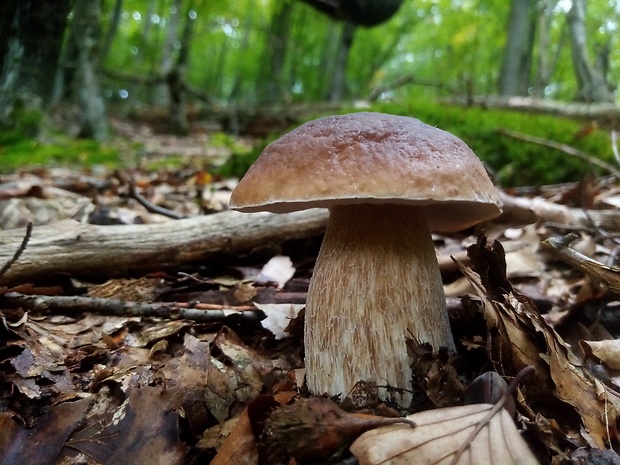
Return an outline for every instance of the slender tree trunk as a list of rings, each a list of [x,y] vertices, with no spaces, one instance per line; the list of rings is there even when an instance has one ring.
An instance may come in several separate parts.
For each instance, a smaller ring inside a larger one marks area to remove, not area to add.
[[[507,38],[504,51],[499,81],[499,94],[509,96],[527,96],[529,91],[535,28],[535,22],[534,7],[537,0],[512,0],[509,16]]]
[[[100,56],[100,60],[104,61],[108,54],[113,40],[115,36],[119,26],[123,8],[123,0],[115,0],[113,14],[108,28],[106,32],[102,43]]]
[[[346,74],[349,55],[353,42],[356,25],[349,21],[345,21],[342,28],[340,40],[336,52],[336,56],[334,64],[334,70],[330,86],[328,98],[330,102],[341,102],[346,92],[347,86]]]
[[[160,66],[161,73],[166,74],[170,73],[175,63],[176,45],[179,35],[180,19],[182,15],[183,7],[183,0],[174,0],[172,7],[170,9],[170,14],[166,28],[164,43],[162,49],[161,61]],[[167,83],[157,85],[154,91],[153,98],[153,103],[165,107],[171,105],[170,85]]]
[[[613,102],[614,98],[612,93],[608,87],[604,77],[599,70],[592,66],[588,58],[587,45],[587,36],[585,26],[586,8],[586,4],[585,0],[573,0],[571,8],[567,14],[567,18],[573,63],[576,78],[578,86],[578,100],[589,102]]]
[[[73,4],[72,0],[59,0],[51,2],[47,0],[3,0],[0,5],[0,121],[8,122],[17,102],[32,109],[43,112],[51,101],[54,88],[54,78],[56,74],[68,16]]]
[[[248,8],[243,21],[244,26],[243,37],[239,49],[240,53],[249,55],[251,46],[250,37],[251,32],[256,26],[255,24],[256,10],[252,8]],[[239,69],[235,75],[229,98],[235,102],[251,101],[253,104],[255,101],[255,96],[244,95],[244,82],[246,82],[245,70]]]
[[[176,62],[173,69],[168,74],[168,83],[170,102],[169,113],[171,128],[176,134],[185,135],[189,133],[189,123],[187,117],[186,98],[186,89],[185,72],[189,54],[189,50],[193,33],[194,20],[189,13],[192,7],[190,2],[185,19],[181,40],[181,45]]]
[[[97,70],[99,62],[98,57],[98,44],[100,36],[101,12],[101,5],[99,1],[85,0],[76,0],[74,12],[73,33],[78,45],[77,81],[78,85],[75,95],[81,112],[81,136],[102,140],[107,139],[108,127],[104,98],[102,94]]]
[[[290,27],[292,22],[291,17],[291,13],[293,10],[293,4],[291,0],[281,0],[278,4],[272,18],[269,32],[267,37],[265,55],[269,57],[270,67],[262,69],[259,81],[259,89],[256,91],[259,96],[259,101],[263,103],[276,103],[282,101],[286,93],[284,70]]]
[[[537,98],[544,98],[545,94],[545,89],[549,82],[551,75],[551,27],[553,15],[553,7],[557,4],[557,0],[540,0],[537,10],[537,17],[538,41],[537,39],[538,51],[537,62],[533,93]]]

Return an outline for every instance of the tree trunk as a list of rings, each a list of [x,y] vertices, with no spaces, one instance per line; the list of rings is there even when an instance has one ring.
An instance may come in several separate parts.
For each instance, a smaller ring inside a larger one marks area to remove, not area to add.
[[[571,8],[567,14],[567,20],[569,31],[573,65],[578,86],[578,92],[577,99],[586,102],[614,102],[613,95],[599,70],[592,66],[588,58],[586,39],[587,36],[585,27],[586,7],[585,0],[573,0]]]
[[[344,97],[347,85],[346,76],[347,67],[349,55],[354,38],[355,28],[355,24],[349,21],[345,21],[343,25],[334,63],[334,70],[330,84],[328,100],[331,102],[340,102]]]
[[[108,125],[104,100],[101,90],[97,71],[98,65],[98,43],[100,35],[101,11],[101,5],[99,1],[85,0],[76,0],[74,12],[73,35],[78,45],[77,81],[78,87],[75,94],[81,112],[81,125],[80,136],[102,140],[107,139]]]
[[[175,0],[172,6],[169,10],[170,14],[166,28],[165,41],[162,50],[160,69],[163,74],[167,74],[171,72],[175,62],[175,56],[176,50],[175,45],[178,39],[178,32],[183,9],[183,0]],[[154,90],[153,103],[160,106],[165,107],[170,105],[171,96],[169,92],[170,88],[170,84],[158,84]]]
[[[263,68],[259,81],[261,84],[258,90],[259,101],[265,104],[272,104],[281,102],[285,96],[286,92],[284,69],[289,33],[292,20],[291,15],[293,8],[293,4],[291,0],[281,0],[275,10],[271,23],[266,41],[266,45],[265,56],[269,57],[270,68]]]
[[[512,0],[509,16],[507,39],[505,44],[499,82],[499,94],[507,96],[527,96],[529,91],[535,28],[535,22],[534,7],[537,0]]]
[[[51,2],[47,0],[4,0],[0,5],[0,122],[7,122],[13,117],[12,113],[16,103],[21,103],[34,110],[44,111],[51,101],[54,88],[54,78],[56,74],[69,12],[73,2],[69,0],[59,0]]]
[[[123,0],[115,0],[113,14],[108,28],[103,39],[101,48],[100,59],[102,61],[104,61],[108,54],[113,40],[115,36],[119,26],[123,9]]]
[[[185,71],[189,54],[189,49],[193,33],[193,27],[195,19],[190,16],[191,4],[185,17],[185,22],[182,33],[181,42],[181,47],[174,67],[168,75],[168,81],[170,101],[169,114],[169,119],[172,131],[177,134],[182,135],[187,135],[189,131],[189,123],[187,117],[187,111],[185,98],[186,92]]]
[[[544,98],[545,94],[545,90],[549,82],[551,75],[551,27],[553,15],[553,8],[557,2],[556,0],[540,0],[537,10],[537,20],[538,38],[537,42],[538,48],[537,66],[536,67],[537,71],[534,83],[533,95],[538,98]]]

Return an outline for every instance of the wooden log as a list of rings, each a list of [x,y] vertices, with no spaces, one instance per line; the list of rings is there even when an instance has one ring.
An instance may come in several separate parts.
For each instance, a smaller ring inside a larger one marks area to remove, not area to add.
[[[184,264],[206,262],[214,256],[240,254],[270,243],[279,243],[289,239],[298,239],[320,235],[326,229],[328,210],[313,209],[286,214],[259,213],[247,214],[227,211],[210,215],[155,224],[138,225],[102,226],[80,223],[69,219],[34,228],[31,238],[24,252],[0,280],[0,286],[44,278],[57,273],[62,273],[81,278],[105,278],[151,272]],[[0,268],[11,259],[19,248],[24,235],[24,229],[0,231]]]
[[[539,197],[532,198],[511,196],[500,191],[500,198],[503,203],[503,214],[496,220],[505,223],[526,224],[538,222],[549,223],[569,229],[582,229],[591,230],[598,228],[610,231],[620,231],[620,211],[613,209],[600,210],[572,208],[567,206],[554,203]]]

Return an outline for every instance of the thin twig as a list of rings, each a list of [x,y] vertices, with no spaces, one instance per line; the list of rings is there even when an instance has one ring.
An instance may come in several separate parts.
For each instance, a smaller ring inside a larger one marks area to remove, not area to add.
[[[618,164],[620,164],[620,155],[617,144],[617,138],[616,131],[612,129],[611,134],[611,139],[612,151],[614,155],[615,159]]]
[[[499,129],[497,132],[502,135],[505,135],[517,139],[533,143],[558,150],[569,155],[576,157],[604,169],[618,178],[620,178],[620,171],[611,165],[601,160],[591,156],[579,150],[565,144],[558,143],[553,141],[533,136],[524,134],[506,129]]]
[[[129,189],[129,197],[134,199],[148,211],[152,213],[160,214],[167,217],[175,219],[182,219],[187,218],[187,216],[166,208],[157,205],[151,202],[143,196],[138,190],[133,179],[129,179],[123,172],[117,172],[116,176],[119,181],[127,185]]]
[[[139,203],[146,208],[148,212],[159,214],[175,219],[182,219],[187,218],[187,216],[166,208],[157,205],[151,202],[144,197],[137,189],[134,183],[130,181],[129,186],[129,195],[133,198]]]
[[[29,222],[26,229],[26,232],[20,246],[18,248],[13,256],[0,270],[0,280],[10,268],[19,258],[23,252],[24,252],[29,241],[30,240],[33,228],[33,223]]]
[[[252,306],[227,306],[208,304],[176,302],[172,303],[146,303],[116,299],[95,298],[80,296],[58,296],[28,295],[15,292],[8,292],[0,297],[0,305],[7,307],[20,307],[35,311],[71,314],[82,312],[88,312],[97,314],[130,317],[156,317],[174,320],[185,319],[200,322],[239,322],[247,324],[256,324],[265,318],[264,312]]]

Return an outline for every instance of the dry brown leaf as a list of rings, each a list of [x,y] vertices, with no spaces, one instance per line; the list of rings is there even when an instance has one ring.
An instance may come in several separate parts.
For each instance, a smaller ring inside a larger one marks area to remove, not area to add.
[[[237,421],[232,431],[222,445],[217,454],[211,462],[212,465],[255,465],[258,461],[258,452],[255,439],[252,433],[247,407],[241,414]]]
[[[502,408],[494,410],[494,404],[476,404],[426,411],[406,417],[417,424],[415,428],[405,425],[384,426],[365,433],[354,442],[350,449],[362,465],[415,465],[442,464],[469,465],[486,464],[509,465],[513,464],[526,465],[539,463],[522,438],[509,414]]]
[[[123,403],[119,406],[110,405],[110,410],[102,414],[97,408],[101,409],[101,404],[95,405],[89,415],[68,441],[64,452],[70,457],[80,453],[92,458],[103,465],[122,464],[181,465],[187,447],[181,443],[178,407],[181,400],[180,390],[149,386],[138,389],[132,389]]]
[[[587,341],[583,340],[579,342],[586,353],[586,348],[589,349],[589,352],[610,368],[616,370],[620,369],[620,339],[611,339],[613,340],[593,341]]]
[[[496,328],[499,333],[497,340],[502,363],[518,371],[525,365],[533,365],[536,369],[536,380],[527,383],[529,394],[551,392],[560,400],[574,407],[593,442],[598,448],[606,448],[606,443],[610,438],[610,425],[614,425],[620,409],[620,398],[607,390],[583,368],[571,349],[545,320],[527,298],[513,291],[509,283],[501,275],[501,245],[496,244],[492,251],[483,245],[479,250],[472,250],[472,255],[480,254],[476,257],[484,267],[484,260],[487,260],[487,274],[483,284],[480,275],[467,267],[461,265],[461,270],[470,280],[483,304],[487,325],[491,328]]]

